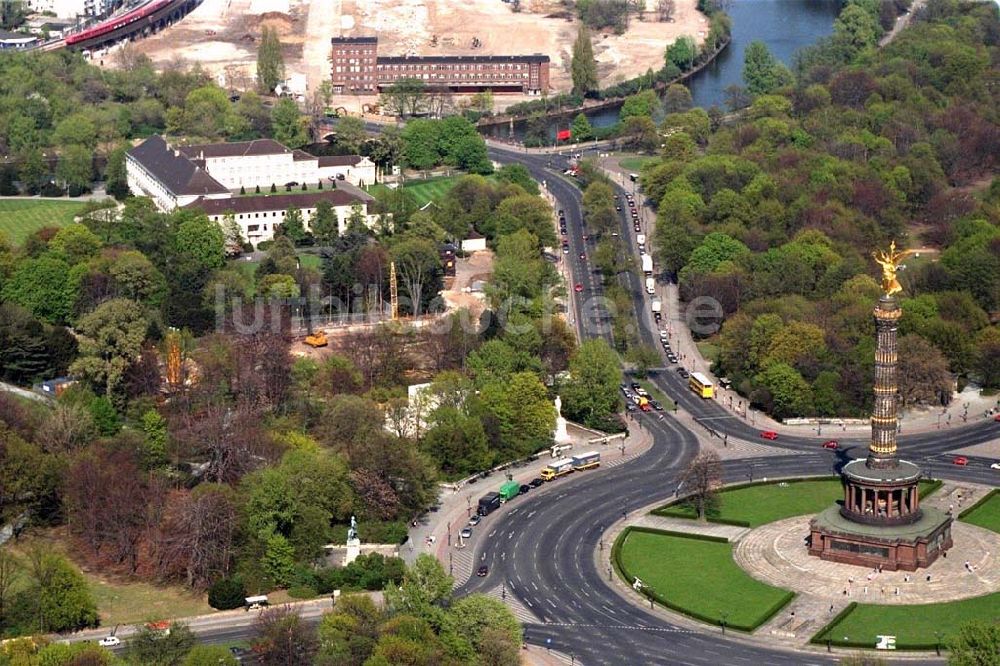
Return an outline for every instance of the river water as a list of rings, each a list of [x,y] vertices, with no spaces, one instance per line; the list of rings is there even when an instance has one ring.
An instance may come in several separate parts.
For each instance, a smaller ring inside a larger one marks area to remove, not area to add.
[[[744,52],[748,44],[754,41],[763,41],[775,57],[791,67],[795,52],[832,33],[833,24],[842,6],[841,0],[731,0],[726,10],[732,20],[732,40],[729,46],[709,65],[687,81],[695,105],[706,108],[716,105],[724,108],[725,90],[730,85],[743,85],[742,75]],[[619,108],[605,108],[588,115],[592,124],[598,127],[610,126],[618,121]],[[556,128],[567,129],[568,120],[551,123],[550,138],[554,140]],[[508,127],[494,127],[490,133],[494,136],[510,136]],[[524,128],[515,122],[515,136],[521,136]]]

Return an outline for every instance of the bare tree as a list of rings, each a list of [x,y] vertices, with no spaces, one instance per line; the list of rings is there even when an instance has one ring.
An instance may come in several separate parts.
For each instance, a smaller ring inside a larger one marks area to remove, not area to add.
[[[234,483],[245,475],[261,466],[274,456],[274,445],[262,427],[263,413],[258,408],[246,403],[231,406],[220,401],[193,411],[182,412],[174,418],[174,437],[188,456],[208,457],[208,467],[205,473],[205,480],[223,483]]]
[[[682,475],[681,480],[681,486],[688,492],[684,503],[696,509],[698,519],[704,519],[707,514],[715,511],[718,504],[717,492],[722,482],[722,472],[721,461],[717,453],[713,451],[706,451],[699,454],[689,465]]]
[[[38,434],[38,440],[49,453],[63,453],[79,449],[93,440],[97,434],[91,415],[82,405],[69,403],[58,403],[43,422]]]
[[[204,484],[193,492],[175,491],[168,498],[162,521],[158,527],[155,545],[155,566],[159,577],[165,580],[183,579],[188,587],[205,588],[215,579],[228,575],[235,551],[234,543],[237,520],[237,513],[228,488],[220,485]]]
[[[658,0],[656,7],[658,16],[661,21],[668,22],[673,21],[674,14],[676,9],[676,4],[675,0]]]
[[[4,550],[0,550],[0,621],[4,617],[5,607],[10,595],[11,590],[20,577],[21,571],[17,562],[9,552]]]
[[[256,636],[253,645],[254,651],[262,663],[285,666],[310,666],[318,646],[316,632],[314,628],[302,621],[299,615],[286,606],[264,610],[254,624]]]

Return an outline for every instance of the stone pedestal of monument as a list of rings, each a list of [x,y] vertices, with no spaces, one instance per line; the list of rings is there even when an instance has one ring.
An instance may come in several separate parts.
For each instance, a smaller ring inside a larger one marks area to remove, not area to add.
[[[347,548],[343,564],[344,567],[356,560],[361,555],[361,541],[357,538],[349,538],[346,543]]]

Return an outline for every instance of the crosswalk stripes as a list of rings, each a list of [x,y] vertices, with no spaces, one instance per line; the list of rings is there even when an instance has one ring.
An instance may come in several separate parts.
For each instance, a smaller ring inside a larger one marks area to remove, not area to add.
[[[464,584],[472,575],[474,568],[474,546],[468,542],[464,548],[458,548],[452,547],[449,551],[449,567],[456,586]]]
[[[492,588],[485,592],[486,596],[502,601],[511,611],[521,623],[527,623],[536,624],[540,623],[540,619],[519,600],[509,587],[505,589],[503,585]]]

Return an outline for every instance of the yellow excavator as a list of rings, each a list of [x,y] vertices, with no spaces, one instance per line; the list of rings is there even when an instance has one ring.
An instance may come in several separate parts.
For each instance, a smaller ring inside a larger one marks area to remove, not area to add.
[[[314,348],[324,347],[328,345],[328,339],[323,331],[317,331],[305,337],[304,343]]]

